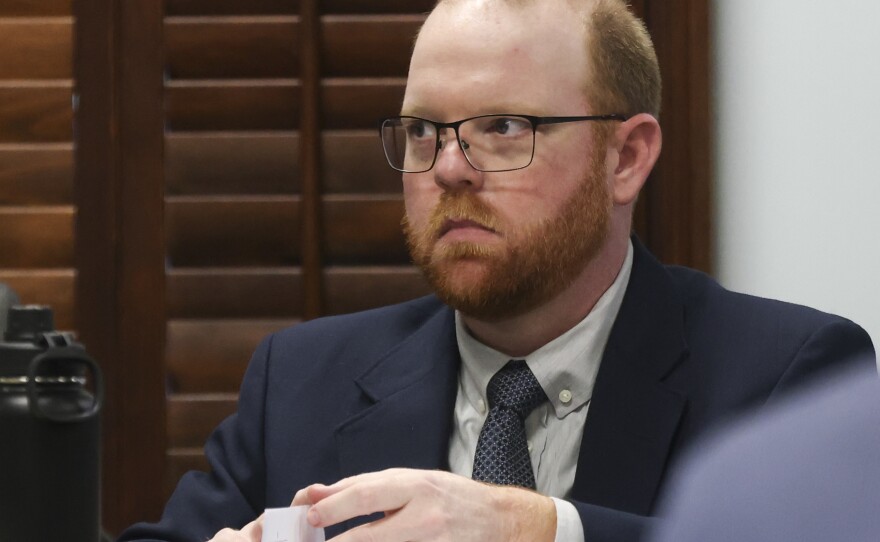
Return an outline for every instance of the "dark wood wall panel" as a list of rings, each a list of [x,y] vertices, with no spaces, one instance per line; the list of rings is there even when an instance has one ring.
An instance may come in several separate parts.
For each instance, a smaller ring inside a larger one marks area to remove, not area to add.
[[[298,198],[291,196],[255,197],[244,200],[233,198],[203,198],[193,197],[168,199],[166,206],[166,230],[169,264],[173,267],[212,266],[289,266],[297,263],[300,257],[299,242],[299,225],[300,207]]]
[[[271,267],[265,268],[242,267],[238,268],[177,268],[170,270],[167,277],[168,315],[170,319],[194,318],[233,319],[260,318],[290,318],[302,314],[303,305],[301,269],[294,267]]]
[[[74,312],[74,277],[75,273],[73,269],[32,269],[24,270],[0,269],[0,282],[7,284],[18,294],[22,304],[42,304],[51,306],[54,313],[56,329],[71,330],[75,327]]]
[[[268,334],[295,323],[294,319],[271,320],[267,319],[246,319],[242,320],[170,320],[168,326],[166,361],[170,390],[173,394],[188,393],[237,392],[250,357],[259,341]]]
[[[275,131],[253,132],[180,132],[167,135],[165,152],[168,195],[240,194],[245,195],[296,194],[300,192],[299,170],[299,135],[295,132]],[[387,166],[375,129],[324,131],[321,138],[323,182],[324,193],[401,193],[400,175]],[[0,151],[0,179],[2,179],[3,155]]]
[[[297,268],[194,268],[174,269],[168,273],[168,314],[170,319],[201,319],[294,318],[302,313],[301,271]],[[348,313],[415,298],[429,293],[428,286],[419,272],[413,266],[400,264],[389,266],[328,266],[324,273],[325,294],[328,314]]]
[[[248,130],[295,130],[299,122],[299,112],[296,106],[300,91],[299,82],[284,80],[261,83],[244,80],[235,82],[198,82],[170,83],[166,98],[169,129],[174,131],[219,130],[237,131]],[[368,129],[376,127],[379,118],[399,113],[404,91],[405,78],[376,78],[372,79],[333,79],[324,81],[322,91],[322,125],[327,129]]]
[[[63,81],[46,83],[38,82],[18,82],[11,86],[0,81],[0,120],[0,143],[7,142],[70,142],[72,134],[72,109],[71,105],[72,83]]]
[[[325,196],[323,210],[324,254],[327,265],[370,265],[407,264],[409,259],[400,225],[403,214],[403,203],[401,195],[383,196]]]
[[[377,193],[400,194],[402,189],[400,174],[389,167],[385,159],[377,131],[378,130],[325,130],[322,135],[322,156],[323,186],[324,192],[330,194],[357,193]]]
[[[217,16],[232,15],[292,15],[299,12],[299,0],[250,0],[246,2],[239,0],[165,0],[166,16],[174,16],[187,15],[192,16],[213,15]]]
[[[19,21],[12,19],[0,20],[0,39],[4,45],[0,49],[0,79],[70,79],[72,75],[72,60],[71,49],[73,26],[73,19],[69,17],[47,19],[26,19]]]
[[[326,304],[326,314],[341,314],[369,309],[388,304],[406,301],[430,293],[430,288],[418,270],[408,264],[398,266],[345,266],[328,267],[325,272]]]
[[[325,77],[398,77],[407,73],[409,64],[409,53],[412,48],[413,40],[425,17],[421,15],[345,16],[323,16],[322,23],[322,53],[321,60],[322,70]]]
[[[321,0],[321,9],[323,13],[332,14],[388,14],[403,13],[407,14],[418,13],[427,13],[435,4],[437,0],[372,0],[368,2],[361,0]]]
[[[298,264],[300,257],[299,245],[301,204],[297,197],[270,196],[241,199],[218,197],[185,197],[169,198],[166,208],[166,224],[169,264],[174,267],[211,266],[288,266]],[[395,196],[327,196],[324,205],[325,254],[329,264],[350,264],[359,262],[367,265],[376,264],[405,263],[409,260],[400,226],[403,210],[402,197]]]
[[[405,89],[405,78],[342,78],[324,80],[322,91],[322,113],[321,122],[325,130],[346,129],[364,129],[377,128],[379,119],[399,113]]]
[[[239,0],[166,0],[166,14],[171,15],[201,15],[207,13],[222,15],[243,15],[294,14],[299,12],[300,6],[299,0],[252,0],[246,3]],[[321,12],[329,14],[364,14],[427,13],[433,6],[436,0],[322,0],[320,4]]]
[[[298,17],[192,17],[166,18],[165,27],[166,58],[168,75],[174,79],[294,78],[299,74],[298,55]]]
[[[300,92],[299,82],[292,80],[270,80],[262,81],[246,80],[228,81],[222,80],[209,82],[189,81],[168,83],[166,94],[167,128],[172,131],[197,131],[296,130],[299,120],[298,103]]]
[[[278,194],[295,194],[300,192],[298,168],[299,135],[295,132],[262,132],[171,133],[166,136],[166,186],[168,195],[223,194],[256,195]]]
[[[636,222],[637,230],[646,243],[660,259],[666,262],[691,266],[711,272],[711,181],[712,173],[710,136],[711,110],[708,81],[710,76],[709,19],[709,0],[685,0],[674,10],[664,3],[639,0],[636,11],[644,18],[653,37],[664,81],[663,101],[660,122],[663,130],[664,148],[659,160],[641,196]]]
[[[69,142],[59,144],[0,144],[0,205],[53,205],[72,204],[73,172],[73,147]]]
[[[4,0],[0,5],[0,17],[12,16],[19,17],[40,17],[63,16],[71,15],[72,11],[72,4],[73,0]]]
[[[182,394],[169,399],[167,416],[169,443],[172,448],[183,448],[200,447],[219,422],[234,412],[237,399],[237,395],[233,393],[218,393],[214,394]]]
[[[72,142],[73,36],[74,21],[71,0],[3,0],[0,4],[0,281],[10,286],[24,303],[48,305],[54,310],[56,329],[75,330],[74,309],[74,221],[76,210],[72,196],[73,172]]]
[[[0,207],[0,268],[64,268],[73,266],[73,256],[74,238],[73,225],[74,209],[69,206],[47,207]]]

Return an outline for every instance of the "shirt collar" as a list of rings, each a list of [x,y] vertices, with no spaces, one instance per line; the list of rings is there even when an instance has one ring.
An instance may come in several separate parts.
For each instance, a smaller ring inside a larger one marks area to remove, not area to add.
[[[625,259],[615,280],[599,299],[588,315],[565,333],[526,356],[517,359],[524,359],[549,398],[557,418],[562,418],[584,405],[590,400],[596,377],[612,326],[620,308],[632,269],[633,248],[630,240]],[[486,389],[490,378],[509,361],[510,357],[482,343],[472,336],[465,326],[460,314],[456,310],[455,319],[457,343],[462,361],[460,384],[467,400],[479,411],[481,403],[487,406]]]

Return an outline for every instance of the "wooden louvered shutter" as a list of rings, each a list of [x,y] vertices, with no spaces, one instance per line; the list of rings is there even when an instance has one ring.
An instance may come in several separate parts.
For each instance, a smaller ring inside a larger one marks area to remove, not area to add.
[[[61,329],[73,329],[74,232],[72,116],[73,60],[73,22],[70,0],[4,0],[0,5],[0,280],[13,288],[25,303],[49,304],[54,308],[56,326]]]
[[[185,470],[205,467],[201,448],[210,430],[235,408],[237,390],[252,349],[266,333],[305,319],[393,303],[427,293],[427,287],[409,262],[399,225],[403,210],[399,175],[386,166],[376,134],[376,119],[399,111],[412,40],[433,1],[335,1],[294,3],[289,1],[221,2],[214,0],[167,0],[164,27],[166,73],[165,94],[165,214],[167,257],[167,451],[166,490],[170,491]]]

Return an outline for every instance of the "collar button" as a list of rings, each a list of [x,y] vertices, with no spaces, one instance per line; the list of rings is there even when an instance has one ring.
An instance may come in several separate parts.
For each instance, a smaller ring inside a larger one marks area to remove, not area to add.
[[[567,389],[563,389],[559,394],[558,397],[560,401],[564,404],[569,404],[572,399],[572,395],[571,391]]]

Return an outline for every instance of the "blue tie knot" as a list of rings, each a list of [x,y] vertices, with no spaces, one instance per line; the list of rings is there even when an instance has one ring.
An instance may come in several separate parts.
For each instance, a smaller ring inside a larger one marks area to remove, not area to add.
[[[514,411],[523,420],[538,406],[547,400],[546,394],[524,360],[511,360],[490,379],[487,388],[487,396],[490,408],[494,408],[496,406]]]

